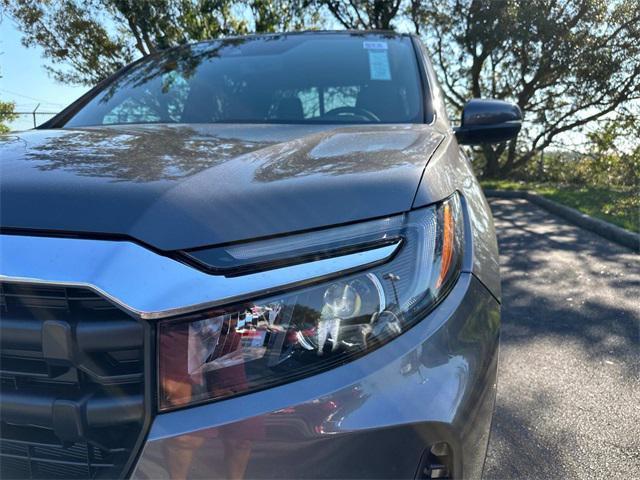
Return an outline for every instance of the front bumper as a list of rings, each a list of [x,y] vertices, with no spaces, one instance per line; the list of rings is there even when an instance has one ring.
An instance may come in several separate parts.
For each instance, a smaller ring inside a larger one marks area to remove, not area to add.
[[[452,475],[456,478],[476,478],[480,476],[486,450],[495,394],[500,316],[498,302],[472,274],[463,273],[452,292],[427,318],[393,341],[359,359],[337,368],[299,381],[239,397],[159,415],[154,420],[144,447],[131,476],[138,478],[427,478],[422,471],[426,454],[432,445],[443,442],[449,445]]]

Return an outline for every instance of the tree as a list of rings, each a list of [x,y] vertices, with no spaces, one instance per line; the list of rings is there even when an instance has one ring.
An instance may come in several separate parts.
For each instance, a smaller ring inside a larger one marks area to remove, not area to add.
[[[640,124],[637,120],[637,112],[631,112],[627,111],[614,120],[603,121],[600,127],[592,131],[587,135],[590,143],[590,148],[586,159],[589,169],[588,176],[592,181],[609,186],[613,185],[636,186],[635,194],[640,194],[637,190],[640,186],[640,141]],[[636,141],[629,142],[630,137]]]
[[[245,0],[241,2],[228,0],[0,0],[6,13],[12,18],[23,33],[23,44],[28,47],[39,45],[50,64],[46,66],[54,78],[62,82],[89,85],[93,85],[138,57],[149,55],[159,50],[190,42],[252,32],[269,32],[300,28],[320,21],[317,11],[302,0]]]
[[[334,17],[344,28],[351,29],[376,29],[385,30],[394,29],[392,22],[399,14],[402,0],[318,0],[318,4],[326,7]]]
[[[620,0],[608,3],[603,0],[495,0],[413,0],[407,9],[412,18],[415,31],[423,36],[433,55],[446,97],[458,113],[466,100],[472,97],[492,97],[515,101],[525,113],[525,125],[518,139],[495,147],[488,146],[481,148],[486,162],[483,174],[488,177],[506,176],[523,167],[561,134],[581,127],[616,112],[621,106],[640,99],[640,11],[636,0]]]
[[[4,101],[0,100],[0,134],[8,133],[10,129],[6,123],[15,120],[18,116],[15,112],[15,103],[13,102]],[[0,73],[0,79],[2,76]]]
[[[10,131],[9,127],[6,124],[6,122],[10,122],[16,119],[18,115],[14,113],[15,111],[15,104],[12,102],[0,101],[0,134],[6,133]]]
[[[255,0],[247,3],[253,18],[253,25],[251,30],[255,32],[266,32],[273,33],[287,31],[296,31],[308,28],[315,28],[323,25],[323,20],[318,6],[314,6],[311,0]]]

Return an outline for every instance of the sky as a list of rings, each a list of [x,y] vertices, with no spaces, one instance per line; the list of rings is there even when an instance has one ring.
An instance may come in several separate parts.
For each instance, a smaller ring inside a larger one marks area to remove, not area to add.
[[[26,48],[20,43],[21,35],[10,18],[6,15],[0,23],[0,80],[0,99],[4,101],[12,101],[16,103],[16,110],[22,112],[32,112],[39,103],[39,111],[57,113],[87,91],[89,87],[64,84],[57,82],[51,78],[43,66],[46,62],[41,56],[41,51],[39,47]],[[18,120],[11,123],[10,127],[14,130],[21,130],[33,128],[33,115],[21,115]],[[37,115],[37,122],[42,123],[51,116]]]

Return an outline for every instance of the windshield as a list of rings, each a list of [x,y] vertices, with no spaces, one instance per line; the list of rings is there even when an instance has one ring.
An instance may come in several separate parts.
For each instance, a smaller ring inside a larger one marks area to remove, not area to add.
[[[410,37],[378,34],[301,34],[290,35],[236,38],[181,47],[147,59],[117,77],[100,91],[66,122],[65,127],[117,124],[169,123],[423,123],[422,87],[415,54]]]

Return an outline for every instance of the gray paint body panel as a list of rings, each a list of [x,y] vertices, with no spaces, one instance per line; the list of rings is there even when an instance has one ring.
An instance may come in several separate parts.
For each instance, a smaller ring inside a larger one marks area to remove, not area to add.
[[[457,190],[462,193],[468,222],[466,231],[472,241],[467,241],[466,256],[464,264],[467,271],[472,272],[484,283],[499,300],[501,295],[501,284],[499,267],[498,248],[491,211],[479,183],[473,173],[470,161],[461,151],[454,137],[450,135],[442,144],[429,162],[424,173],[424,178],[419,187],[413,207],[416,208],[427,205],[446,197],[453,191]]]

